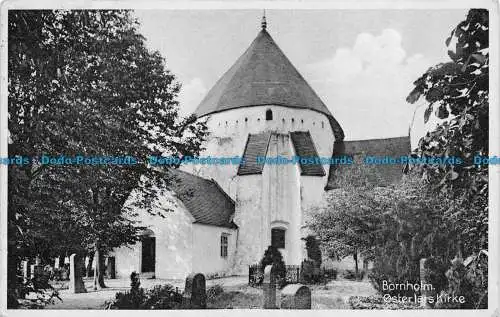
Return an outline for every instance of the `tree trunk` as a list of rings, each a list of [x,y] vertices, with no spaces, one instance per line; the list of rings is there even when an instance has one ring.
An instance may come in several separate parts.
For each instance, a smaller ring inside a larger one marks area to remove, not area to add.
[[[7,308],[18,308],[19,303],[18,302],[18,288],[17,269],[19,260],[17,256],[16,247],[12,241],[8,241],[7,265],[8,269],[7,276]]]
[[[86,268],[86,277],[91,277],[92,273],[92,266],[94,258],[94,252],[91,252],[87,254],[87,255],[89,259],[88,264]]]
[[[353,258],[355,263],[355,274],[357,280],[358,278],[359,273],[358,262],[358,256],[357,251],[353,254]]]
[[[103,289],[101,288],[106,288],[106,286],[104,282],[104,257],[100,248],[100,246],[99,241],[96,241],[95,248],[95,259],[96,263],[94,273],[94,290]]]

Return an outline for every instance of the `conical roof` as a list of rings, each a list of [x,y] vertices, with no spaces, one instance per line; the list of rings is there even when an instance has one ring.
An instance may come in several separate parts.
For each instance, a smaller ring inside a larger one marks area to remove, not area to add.
[[[194,113],[199,117],[227,110],[245,107],[267,105],[278,105],[295,108],[310,109],[325,114],[329,119],[337,139],[344,139],[342,130],[326,106],[277,45],[264,26],[251,45],[235,63],[217,82],[201,102]]]

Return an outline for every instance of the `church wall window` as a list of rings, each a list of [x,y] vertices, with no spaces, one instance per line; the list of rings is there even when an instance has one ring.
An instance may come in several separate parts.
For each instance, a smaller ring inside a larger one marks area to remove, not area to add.
[[[324,128],[324,122],[323,121],[321,122],[322,128]]]
[[[281,228],[274,228],[272,229],[271,230],[271,245],[279,249],[284,249],[285,247],[285,234],[286,230]]]
[[[220,254],[222,258],[227,258],[228,254],[228,235],[224,233],[221,236],[220,252],[221,252]]]
[[[273,115],[272,110],[268,109],[266,112],[266,121],[270,121],[273,120]]]

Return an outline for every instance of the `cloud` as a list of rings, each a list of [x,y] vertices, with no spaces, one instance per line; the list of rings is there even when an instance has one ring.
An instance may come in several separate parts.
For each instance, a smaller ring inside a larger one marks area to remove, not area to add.
[[[189,81],[182,84],[181,90],[178,98],[180,105],[180,112],[183,116],[192,114],[195,110],[208,91],[205,85],[201,79],[196,77]]]
[[[430,61],[420,54],[408,56],[402,45],[402,36],[394,29],[385,29],[378,36],[367,33],[358,34],[352,47],[343,47],[336,50],[332,57],[311,65],[307,69],[307,77],[312,79],[311,84],[318,92],[344,129],[347,139],[364,139],[407,135],[409,125],[413,115],[414,106],[407,104],[405,99],[413,87],[413,82],[431,65]]]

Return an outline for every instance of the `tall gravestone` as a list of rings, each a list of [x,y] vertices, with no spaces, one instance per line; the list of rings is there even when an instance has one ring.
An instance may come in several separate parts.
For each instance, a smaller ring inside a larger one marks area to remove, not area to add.
[[[277,309],[276,300],[276,275],[273,266],[269,265],[264,268],[264,278],[262,286],[263,290],[263,309]]]
[[[205,309],[207,306],[206,302],[207,298],[206,293],[206,283],[204,275],[200,273],[191,273],[186,279],[184,294],[184,301],[190,308],[195,309]]]
[[[70,280],[69,289],[71,293],[86,293],[87,291],[84,284],[82,276],[82,270],[83,262],[81,258],[76,254],[72,254],[70,257]]]
[[[281,300],[280,309],[311,309],[311,293],[310,288],[306,286],[301,284],[290,284],[283,289],[281,293]]]

